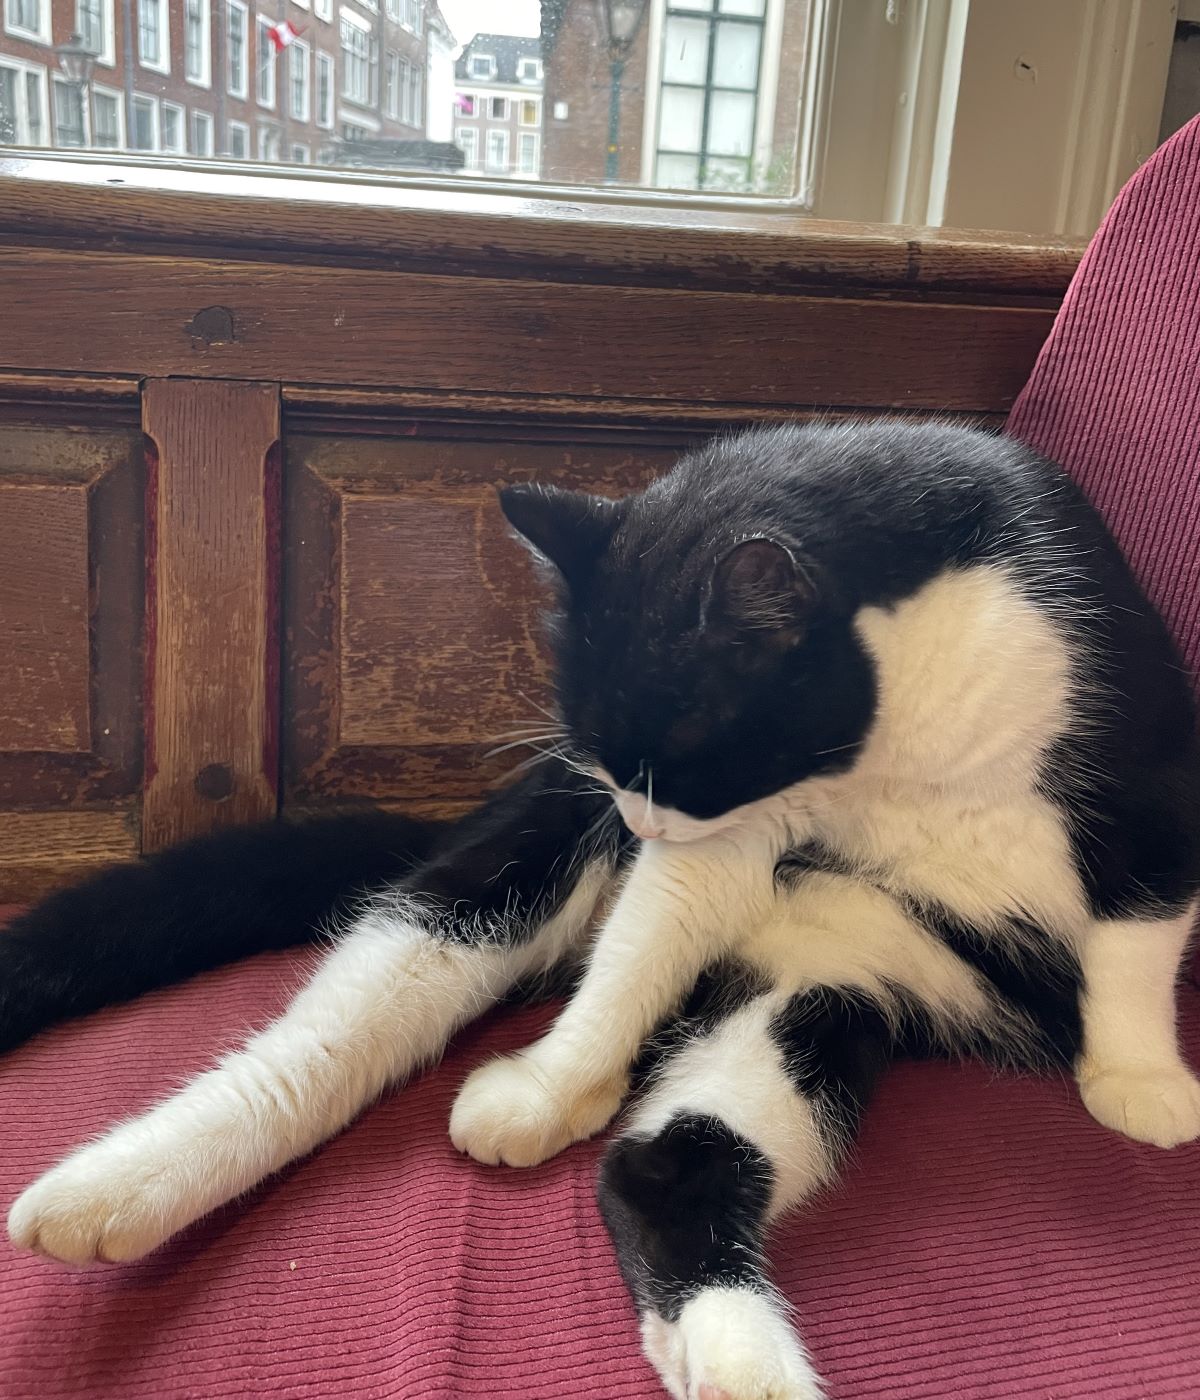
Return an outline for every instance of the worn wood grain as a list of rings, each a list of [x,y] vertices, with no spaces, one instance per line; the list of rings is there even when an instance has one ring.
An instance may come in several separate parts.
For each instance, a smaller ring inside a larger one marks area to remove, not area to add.
[[[137,854],[138,847],[136,806],[104,811],[0,811],[0,901],[24,902],[36,898],[67,882]]]
[[[786,408],[815,406],[1000,411],[1012,403],[1052,322],[1051,309],[923,302],[525,283],[316,267],[0,249],[0,278],[7,287],[4,358],[26,369],[164,376],[244,378],[450,390],[721,402]]]
[[[98,227],[112,246],[281,259],[332,259],[342,263],[491,277],[739,290],[857,287],[1061,297],[1082,252],[1082,243],[1016,234],[818,221],[788,206],[668,194],[640,200],[606,191],[482,191],[480,183],[342,172],[223,172],[201,164],[187,168],[0,158],[0,241],[69,241],[93,248]]]
[[[272,384],[150,381],[144,388],[144,427],[157,456],[149,493],[149,547],[153,584],[149,603],[147,769],[143,817],[143,847],[150,850],[215,826],[272,816],[276,807],[277,757],[277,654],[274,533],[277,526],[278,486],[274,455],[279,434],[278,391]]]

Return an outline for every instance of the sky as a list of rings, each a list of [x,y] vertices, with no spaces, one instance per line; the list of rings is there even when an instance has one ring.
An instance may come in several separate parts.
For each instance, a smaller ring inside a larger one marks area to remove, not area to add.
[[[477,32],[502,33],[535,37],[540,33],[540,0],[439,0],[439,6],[460,46],[469,41]]]

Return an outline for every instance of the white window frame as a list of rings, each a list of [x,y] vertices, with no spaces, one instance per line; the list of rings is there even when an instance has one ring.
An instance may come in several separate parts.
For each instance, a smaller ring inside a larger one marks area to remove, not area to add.
[[[163,154],[186,154],[188,147],[188,136],[187,113],[183,106],[173,101],[159,100],[159,120],[160,126],[159,149]],[[165,137],[165,119],[168,112],[173,113],[177,118],[177,129],[178,137],[177,144],[168,146]]]
[[[510,117],[510,100],[508,96],[503,94],[489,94],[486,99],[487,103],[486,117],[487,121],[507,122]],[[497,102],[502,103],[503,107],[500,113],[495,112],[494,106]]]
[[[126,147],[126,116],[125,95],[122,91],[100,84],[92,83],[91,88],[92,101],[91,120],[91,137],[94,149],[123,151]],[[113,147],[103,147],[96,144],[95,97],[101,97],[114,102],[117,115],[117,145]]]
[[[135,28],[134,45],[138,66],[143,69],[165,75],[169,75],[171,71],[171,44],[169,0],[134,0],[133,13],[133,21]],[[150,61],[144,58],[141,51],[141,14],[143,4],[158,7],[158,31],[160,38],[160,58],[156,61]]]
[[[517,106],[518,127],[541,130],[542,102],[540,97],[513,98]],[[527,102],[534,107],[534,117],[532,122],[525,122],[522,110]]]
[[[200,57],[201,61],[199,76],[191,77],[188,72],[188,54],[187,50],[188,18],[187,9],[192,0],[184,0],[181,21],[183,27],[184,53],[183,69],[185,80],[193,86],[208,89],[212,87],[212,0],[195,0],[201,7],[203,41]]]
[[[67,150],[86,149],[90,146],[89,114],[86,91],[77,85],[70,84],[61,73],[51,73],[51,94],[50,103],[53,128],[52,141],[54,148]],[[79,104],[80,122],[80,140],[78,145],[60,144],[57,117],[57,104],[55,96],[59,91],[73,92]]]
[[[242,0],[227,0],[225,46],[227,91],[229,95],[244,100],[248,98],[252,57],[253,28],[251,24],[249,5]],[[234,87],[232,67],[229,58],[232,35],[232,17],[235,12],[241,16],[243,32],[242,45],[242,82],[240,87]]]
[[[519,83],[539,83],[543,80],[542,63],[540,59],[524,56],[518,59],[516,76]],[[522,71],[527,64],[533,64],[534,71],[531,76]]]
[[[51,8],[54,0],[38,0],[39,29],[33,30],[18,25],[12,17],[16,11],[15,0],[4,0],[4,27],[6,32],[16,37],[47,45],[51,44]],[[5,55],[6,62],[9,57]]]
[[[96,56],[97,64],[108,67],[115,67],[115,35],[114,0],[100,0],[100,12],[102,36],[103,41],[101,49]],[[75,32],[82,33],[82,26],[79,21],[80,0],[76,0],[75,25]],[[52,0],[47,1],[52,4]]]
[[[318,20],[331,23],[333,19],[333,0],[313,0],[313,13]]]
[[[494,55],[487,53],[470,54],[467,65],[467,79],[475,81],[493,81],[496,76],[496,59]],[[486,73],[475,72],[475,65],[481,61],[485,61],[489,68]]]
[[[386,50],[384,55],[383,72],[383,100],[382,104],[384,113],[390,120],[398,121],[400,117],[400,93],[402,66],[404,61],[396,50]]]
[[[18,112],[17,144],[32,147],[44,148],[52,145],[53,136],[46,66],[32,63],[0,53],[0,66],[18,74],[20,98]],[[38,123],[42,140],[34,144],[29,121],[28,81],[29,75],[35,76],[39,84]]]
[[[332,129],[334,125],[334,114],[337,98],[337,84],[336,61],[332,56],[318,49],[315,56],[314,77],[314,102],[315,124],[322,129]],[[323,65],[327,67],[329,81],[326,89],[327,97],[327,112],[323,113],[321,109],[321,93],[320,74]]]
[[[127,130],[127,141],[130,149],[142,153],[157,153],[160,149],[160,127],[159,100],[153,95],[134,91],[131,95],[130,100],[132,106],[138,103],[145,103],[149,104],[151,115],[150,127],[151,131],[152,143],[151,147],[136,147],[132,146],[133,130]]]
[[[215,132],[215,120],[212,113],[199,109],[192,109],[188,136],[192,153],[197,156],[210,158],[216,155]],[[203,151],[199,150],[200,143],[197,139],[197,132],[202,126],[207,130],[208,138],[206,143],[207,149]]]
[[[278,21],[260,13],[256,13],[254,27],[254,77],[255,104],[263,110],[276,111],[278,95],[278,75],[276,67],[277,54],[267,34]],[[269,96],[265,95],[269,88]]]
[[[370,23],[361,16],[343,6],[339,13],[339,45],[342,55],[342,65],[343,85],[339,94],[340,99],[358,106],[371,107],[374,86],[373,71],[375,56],[372,49],[373,32]],[[364,96],[349,92],[346,83],[349,72],[349,65],[345,60],[346,48],[343,25],[357,31],[366,41],[366,91]]]
[[[290,158],[292,163],[308,165],[312,163],[310,147],[306,144],[302,143],[293,143],[291,147],[291,153]]]
[[[287,56],[288,111],[291,119],[305,123],[310,121],[312,106],[312,85],[313,69],[311,45],[297,38],[283,51]],[[294,101],[295,94],[293,69],[294,55],[299,53],[303,53],[304,68],[303,95],[303,103],[298,111]]]
[[[509,158],[510,152],[509,133],[506,129],[494,128],[486,131],[484,142],[485,151],[484,158],[484,167],[488,172],[507,173],[509,169]],[[502,151],[502,160],[498,163],[493,163],[491,156],[492,146],[497,139]]]
[[[401,0],[385,0],[385,14],[389,19],[398,24],[401,22]]]
[[[537,178],[540,166],[540,132],[532,130],[520,130],[517,139],[517,160],[514,173],[522,178]],[[521,161],[521,153],[522,147],[526,141],[532,142],[533,156],[532,169],[527,171],[522,168]]]
[[[455,129],[455,144],[462,147],[465,159],[464,170],[471,171],[479,169],[480,129],[472,127],[460,127]]]
[[[258,122],[256,131],[258,160],[264,163],[278,163],[282,152],[281,130],[277,123],[264,120]],[[267,154],[272,142],[277,149],[274,155]]]
[[[252,159],[251,129],[245,121],[232,120],[227,123],[227,144],[229,148],[228,154],[231,159],[242,160]],[[233,154],[232,145],[228,138],[232,136],[235,130],[240,134],[243,140],[243,153],[240,157]]]

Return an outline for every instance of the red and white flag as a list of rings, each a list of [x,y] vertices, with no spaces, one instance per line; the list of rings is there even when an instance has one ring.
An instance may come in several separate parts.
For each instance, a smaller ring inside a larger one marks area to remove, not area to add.
[[[300,32],[292,25],[290,21],[286,19],[268,27],[265,31],[272,45],[274,51],[277,55],[299,38]]]

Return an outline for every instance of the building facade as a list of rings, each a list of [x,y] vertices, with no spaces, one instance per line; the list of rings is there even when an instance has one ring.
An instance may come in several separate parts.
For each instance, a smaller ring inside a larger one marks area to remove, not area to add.
[[[604,183],[609,152],[613,92],[616,87],[616,182],[673,188],[783,194],[791,191],[809,24],[809,0],[644,0],[641,21],[622,68],[614,70],[601,6],[590,0],[541,0],[545,101],[542,176],[553,181]]]
[[[542,48],[540,39],[494,34],[478,34],[466,45],[455,66],[454,141],[465,156],[465,173],[537,179],[542,171],[543,86]]]
[[[333,162],[345,145],[362,139],[416,141],[425,139],[431,37],[437,66],[454,42],[434,0],[0,0],[0,144],[110,150],[297,163]],[[89,83],[68,82],[53,51],[76,33],[96,58]]]

